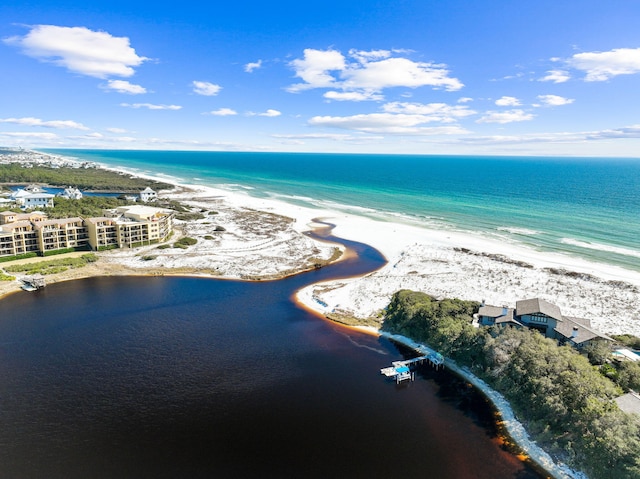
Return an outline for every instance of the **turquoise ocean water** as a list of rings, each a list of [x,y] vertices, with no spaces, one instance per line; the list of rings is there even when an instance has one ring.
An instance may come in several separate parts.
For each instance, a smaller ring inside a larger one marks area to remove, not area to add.
[[[426,156],[228,152],[137,151],[119,150],[42,150],[48,153],[101,163],[107,166],[124,168],[139,173],[167,176],[186,183],[207,185],[243,192],[252,196],[277,199],[303,206],[326,208],[367,216],[375,219],[469,232],[502,241],[525,244],[541,251],[559,252],[640,272],[640,159],[523,157]]]

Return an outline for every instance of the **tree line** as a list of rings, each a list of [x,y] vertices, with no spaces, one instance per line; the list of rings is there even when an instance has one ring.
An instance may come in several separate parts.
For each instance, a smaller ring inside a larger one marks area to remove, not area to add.
[[[394,333],[398,333],[427,344],[464,366],[505,396],[521,421],[535,440],[549,452],[577,469],[583,470],[593,479],[600,478],[623,479],[640,477],[640,418],[622,412],[613,399],[622,393],[621,387],[600,372],[601,366],[593,366],[587,357],[569,346],[560,346],[557,342],[529,329],[506,327],[477,328],[472,325],[473,315],[479,310],[480,303],[455,299],[437,300],[423,293],[404,290],[396,293],[386,311],[382,329]]]
[[[19,184],[28,184],[33,183],[64,187],[71,186],[82,190],[97,191],[130,192],[138,192],[149,186],[154,190],[169,189],[172,185],[148,179],[139,178],[109,170],[97,168],[74,168],[66,167],[54,168],[42,166],[24,167],[19,163],[0,164],[0,183]]]

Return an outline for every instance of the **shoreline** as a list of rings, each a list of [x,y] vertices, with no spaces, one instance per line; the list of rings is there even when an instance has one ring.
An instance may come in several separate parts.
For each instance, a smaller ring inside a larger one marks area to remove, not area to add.
[[[212,233],[208,219],[179,225],[185,235],[199,237],[198,245],[180,253],[165,250],[161,253],[154,247],[142,247],[135,250],[119,249],[99,256],[106,261],[140,271],[147,268],[170,270],[180,269],[240,280],[259,280],[274,279],[306,269],[300,264],[313,259],[300,253],[306,249],[318,251],[317,258],[325,261],[331,259],[333,246],[306,237],[305,232],[319,225],[313,221],[318,218],[335,223],[334,236],[372,245],[387,259],[388,265],[364,277],[325,282],[307,287],[297,293],[297,300],[321,315],[338,314],[364,321],[376,318],[397,290],[408,289],[425,292],[437,298],[452,297],[477,301],[496,306],[514,307],[517,300],[539,297],[557,305],[565,315],[591,319],[593,328],[605,334],[632,334],[640,337],[640,273],[617,266],[593,262],[559,253],[544,253],[522,245],[503,242],[467,232],[441,230],[399,222],[382,221],[359,215],[291,204],[281,199],[255,197],[244,191],[233,191],[212,186],[184,184],[179,178],[139,173],[128,168],[96,163],[99,168],[171,184],[174,189],[161,191],[160,196],[176,200],[204,210],[222,210],[211,220],[229,226],[224,234]],[[76,160],[48,155],[49,160],[67,162]],[[158,257],[155,261],[140,262],[143,255]],[[215,236],[215,242],[202,239]],[[41,161],[44,154],[35,152]]]
[[[280,200],[257,198],[238,192],[208,186],[183,184],[175,181],[173,190],[159,194],[197,207],[214,208],[224,207],[228,220],[233,211],[246,211],[254,219],[278,217],[292,220],[281,222],[277,237],[266,240],[258,231],[242,238],[242,230],[233,238],[222,239],[206,251],[176,252],[171,260],[149,273],[143,272],[151,265],[139,259],[157,246],[99,252],[98,271],[84,268],[56,276],[52,282],[65,281],[95,276],[134,275],[200,276],[216,279],[259,281],[275,280],[310,269],[288,270],[280,263],[280,277],[252,277],[257,269],[264,275],[264,268],[285,252],[297,248],[317,248],[327,259],[335,244],[306,236],[309,229],[326,227],[320,220],[331,221],[335,226],[332,233],[338,237],[367,244],[379,250],[388,262],[379,270],[357,277],[327,281],[306,286],[294,294],[293,300],[302,308],[331,322],[330,313],[344,314],[357,319],[376,318],[380,310],[387,305],[392,294],[400,289],[414,289],[439,297],[445,296],[479,300],[486,299],[489,304],[508,304],[518,299],[537,296],[558,304],[566,315],[582,315],[601,305],[601,318],[585,315],[594,320],[594,327],[604,333],[627,332],[640,336],[640,274],[614,266],[592,263],[560,254],[548,254],[459,232],[433,230],[400,223],[391,223],[354,215],[293,205]],[[479,379],[447,360],[447,367],[481,390],[503,417],[508,433],[533,461],[555,477],[584,479],[584,475],[558,465],[529,439],[522,425],[515,419],[508,403]],[[214,274],[204,259],[208,253],[216,261],[226,261],[229,268]],[[363,333],[384,336],[377,326],[340,325]],[[415,343],[407,338],[392,337],[414,350]],[[611,314],[611,310],[628,311],[622,319]],[[167,182],[166,178],[143,175],[136,176]],[[182,224],[184,235],[195,231]],[[559,274],[551,269],[580,274],[574,275]],[[0,290],[0,299],[20,288],[8,292]],[[300,268],[301,255],[294,258]],[[101,166],[114,171],[130,171]]]

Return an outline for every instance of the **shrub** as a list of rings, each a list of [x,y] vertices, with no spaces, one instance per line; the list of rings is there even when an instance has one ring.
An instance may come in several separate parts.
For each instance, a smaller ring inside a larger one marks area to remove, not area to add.
[[[189,237],[182,237],[173,244],[176,245],[181,245],[177,247],[182,247],[182,246],[186,247],[189,246],[194,245],[197,243],[197,239]]]

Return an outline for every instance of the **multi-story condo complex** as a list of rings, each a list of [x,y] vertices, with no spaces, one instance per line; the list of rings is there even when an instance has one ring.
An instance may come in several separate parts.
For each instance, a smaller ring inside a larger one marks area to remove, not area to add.
[[[37,212],[29,213],[0,212],[0,256],[11,256],[34,252],[42,255],[60,249],[85,249],[99,250],[109,248],[130,247],[162,241],[172,233],[173,211],[146,206],[135,205],[122,207],[105,212],[105,217],[91,218],[84,218],[47,219],[46,215]]]

